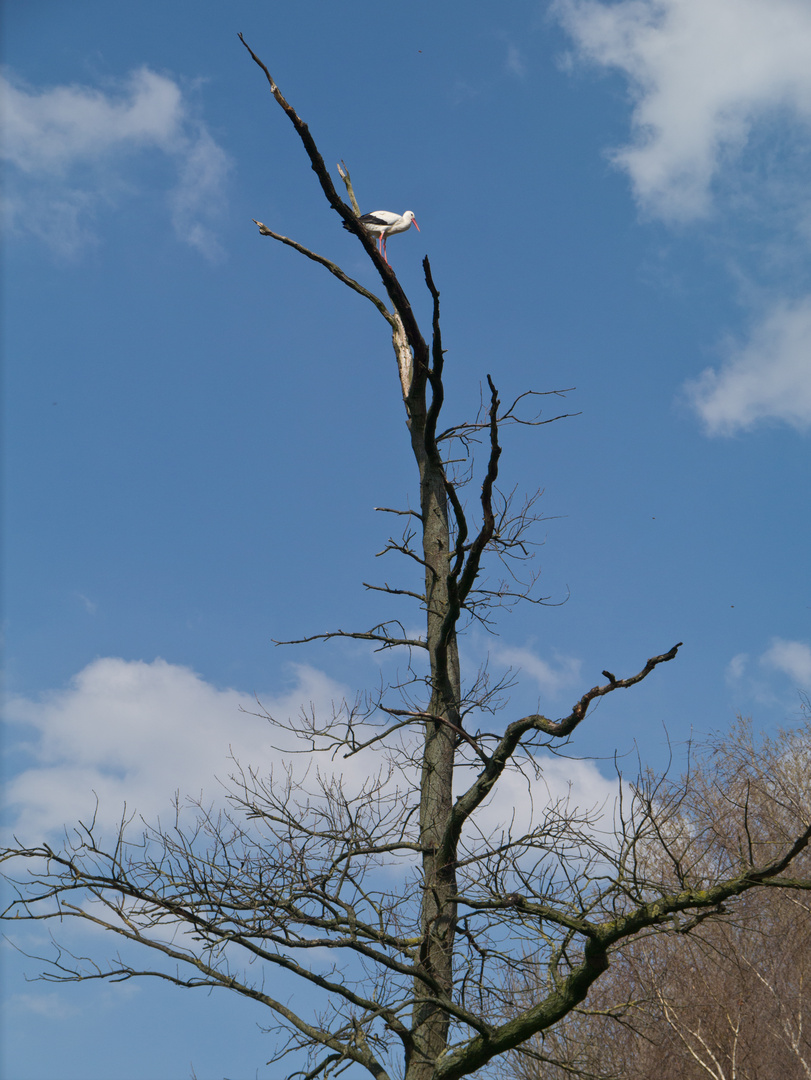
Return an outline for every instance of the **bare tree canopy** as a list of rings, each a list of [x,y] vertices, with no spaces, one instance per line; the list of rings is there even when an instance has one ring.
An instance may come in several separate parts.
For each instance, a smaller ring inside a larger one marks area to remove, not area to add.
[[[532,407],[566,391],[520,393],[505,406],[491,372],[481,415],[443,428],[445,354],[440,329],[440,293],[426,257],[422,268],[432,307],[430,333],[424,335],[404,290],[363,223],[346,166],[338,167],[349,202],[340,196],[308,127],[243,39],[300,140],[330,208],[359,241],[379,277],[386,299],[372,293],[332,261],[257,221],[259,232],[314,261],[371,304],[389,325],[419,486],[418,508],[380,508],[405,522],[387,544],[415,574],[404,584],[367,586],[413,607],[369,628],[318,631],[305,640],[347,637],[404,652],[406,672],[397,682],[327,716],[305,715],[295,724],[268,715],[268,722],[293,731],[311,767],[268,776],[261,762],[235,764],[224,809],[199,805],[191,817],[181,803],[172,826],[124,822],[111,846],[90,821],[68,830],[64,846],[15,846],[2,853],[18,892],[6,919],[82,920],[119,937],[123,951],[107,964],[58,949],[43,977],[51,980],[159,978],[180,986],[223,988],[262,1004],[282,1032],[273,1061],[292,1053],[298,1078],[326,1077],[352,1065],[380,1080],[456,1080],[495,1063],[517,1047],[542,1060],[545,1036],[576,1012],[628,943],[691,933],[752,889],[811,889],[803,856],[811,834],[807,733],[792,746],[771,748],[768,771],[734,742],[715,762],[676,782],[645,774],[633,787],[619,780],[615,807],[585,809],[564,798],[531,809],[528,817],[504,805],[501,824],[489,827],[483,814],[515,774],[532,777],[540,750],[565,747],[597,700],[631,688],[677,658],[681,643],[658,643],[626,673],[603,672],[564,716],[508,715],[505,682],[492,682],[486,671],[463,674],[457,638],[471,622],[490,625],[498,608],[524,599],[538,602],[530,560],[538,496],[521,500],[501,484],[501,430],[510,424],[539,425],[558,419]],[[364,754],[365,782],[343,784],[337,761]],[[297,979],[299,994],[275,993],[274,975]],[[463,489],[475,474],[479,486],[473,499]],[[414,631],[415,605],[425,622]]]
[[[811,1035],[806,1020],[811,1005],[809,896],[799,888],[749,890],[737,903],[720,905],[710,918],[699,917],[677,928],[691,933],[671,933],[667,924],[628,940],[613,956],[610,969],[591,995],[553,1031],[544,1033],[505,1059],[499,1075],[512,1080],[561,1080],[572,1075],[602,1080],[784,1080],[811,1076]],[[650,868],[675,883],[678,866],[703,848],[702,859],[715,867],[731,864],[741,849],[781,847],[797,824],[792,824],[809,772],[810,720],[771,739],[756,739],[749,722],[740,722],[726,735],[713,740],[681,789],[677,823],[679,842],[649,847]],[[514,994],[535,997],[539,988],[530,965],[514,982]],[[807,879],[811,866],[808,849],[794,861],[797,879]],[[690,826],[701,821],[707,829],[700,847]],[[676,792],[672,785],[664,797],[666,801]]]

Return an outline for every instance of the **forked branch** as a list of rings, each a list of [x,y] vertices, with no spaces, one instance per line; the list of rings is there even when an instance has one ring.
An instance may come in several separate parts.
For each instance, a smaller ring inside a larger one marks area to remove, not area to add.
[[[640,682],[660,664],[674,659],[682,643],[680,642],[666,653],[650,658],[639,673],[624,679],[617,679],[612,675],[608,684],[594,687],[581,697],[568,716],[556,721],[551,720],[539,714],[532,714],[510,724],[491,755],[487,764],[467,791],[457,799],[453,809],[446,842],[449,852],[454,847],[465,822],[479,805],[487,798],[525,736],[529,733],[541,732],[546,735],[558,737],[568,736],[583,719],[591,702],[620,688],[627,688]]]

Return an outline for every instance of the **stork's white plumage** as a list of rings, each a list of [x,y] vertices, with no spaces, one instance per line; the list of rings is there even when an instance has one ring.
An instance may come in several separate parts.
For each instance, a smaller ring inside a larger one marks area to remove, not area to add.
[[[413,212],[408,209],[402,215],[387,211],[375,211],[362,216],[358,219],[370,233],[378,238],[378,245],[381,255],[388,264],[386,249],[386,243],[388,236],[407,231],[412,223],[420,231]],[[349,229],[348,225],[344,222],[344,228]]]

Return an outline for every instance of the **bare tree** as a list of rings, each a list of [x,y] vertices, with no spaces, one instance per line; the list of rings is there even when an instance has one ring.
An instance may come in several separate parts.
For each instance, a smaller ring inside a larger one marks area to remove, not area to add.
[[[508,1057],[500,1075],[521,1080],[558,1080],[567,1075],[615,1080],[807,1080],[811,1075],[811,1033],[806,1020],[811,1001],[811,928],[808,901],[802,891],[752,889],[734,905],[724,905],[710,918],[704,918],[686,935],[655,928],[619,946],[610,969],[598,988],[558,1029]],[[668,846],[648,846],[647,857],[660,864],[659,873],[671,877],[682,852],[672,846],[675,836],[692,837],[697,815],[712,826],[703,860],[727,862],[743,846],[784,844],[796,806],[789,791],[799,795],[809,775],[811,732],[807,723],[772,740],[755,740],[750,723],[741,721],[725,737],[714,740],[710,753],[679,786],[691,793],[686,816],[670,820]],[[807,878],[811,864],[808,850],[797,857],[796,872]],[[521,991],[532,993],[532,981],[527,971]]]
[[[493,831],[482,814],[509,772],[522,771],[531,779],[540,749],[564,746],[596,700],[637,684],[677,655],[680,643],[648,659],[636,672],[621,678],[606,670],[562,718],[533,714],[483,727],[503,706],[504,683],[491,683],[485,670],[463,681],[457,637],[471,619],[489,622],[498,606],[533,597],[531,574],[524,580],[536,500],[517,501],[498,487],[503,426],[547,423],[554,418],[522,413],[534,398],[523,393],[505,407],[491,376],[481,416],[442,428],[444,354],[440,329],[440,296],[426,258],[422,268],[433,307],[429,346],[404,291],[361,223],[348,171],[339,167],[350,204],[340,197],[309,130],[243,39],[304,147],[327,202],[365,250],[382,283],[388,303],[351,278],[337,264],[258,222],[259,231],[316,262],[374,306],[391,330],[411,445],[419,476],[419,509],[385,509],[407,523],[387,545],[418,568],[419,584],[368,586],[417,603],[425,618],[424,635],[412,635],[397,618],[361,631],[326,631],[306,640],[351,637],[408,655],[408,673],[397,684],[326,717],[305,715],[292,727],[308,752],[323,751],[326,762],[363,753],[370,760],[365,784],[350,790],[330,764],[313,775],[267,775],[263,769],[236,767],[225,810],[199,806],[191,824],[180,811],[172,829],[147,825],[137,836],[125,821],[113,846],[100,843],[94,823],[77,825],[61,846],[10,847],[3,858],[25,864],[15,877],[18,895],[6,918],[88,920],[124,941],[123,953],[105,965],[58,951],[44,977],[57,980],[159,977],[183,987],[221,987],[262,1003],[286,1033],[277,1054],[307,1050],[309,1063],[293,1075],[314,1079],[356,1064],[378,1079],[449,1080],[469,1075],[559,1024],[582,1003],[620,944],[655,929],[685,932],[755,886],[809,887],[791,871],[811,836],[811,812],[804,787],[786,781],[769,796],[785,807],[786,834],[773,843],[742,843],[720,858],[712,844],[718,822],[690,802],[692,789],[647,778],[633,792],[621,783],[617,805],[601,818],[562,799],[536,809],[528,823],[516,817]],[[484,446],[481,487],[473,506],[463,500],[472,451]],[[297,979],[305,993],[291,999],[271,992],[274,971]],[[532,992],[513,993],[516,976],[530,966],[545,973]],[[747,803],[729,809],[739,833],[746,828]],[[139,957],[149,950],[162,962],[152,970]],[[485,561],[501,568],[495,579],[485,575]],[[661,850],[668,872],[651,855]]]

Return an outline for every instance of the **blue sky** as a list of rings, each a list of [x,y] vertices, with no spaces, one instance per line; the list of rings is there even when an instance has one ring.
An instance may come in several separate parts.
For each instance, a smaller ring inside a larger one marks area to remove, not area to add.
[[[610,697],[579,730],[573,751],[598,760],[571,765],[574,787],[610,785],[613,752],[662,765],[668,745],[726,727],[739,711],[767,730],[794,720],[811,682],[808,435],[811,424],[811,66],[811,12],[804,0],[649,0],[412,4],[104,3],[7,0],[3,10],[5,507],[4,601],[7,822],[33,841],[86,813],[96,790],[110,822],[125,803],[150,818],[166,812],[174,791],[213,792],[231,749],[256,765],[275,757],[267,727],[244,713],[257,696],[278,716],[352,696],[379,679],[380,658],[349,642],[278,650],[272,642],[338,627],[363,629],[393,612],[363,581],[406,580],[410,569],[378,559],[391,523],[372,509],[415,499],[415,483],[388,330],[377,313],[314,265],[257,234],[252,217],[328,256],[374,290],[373,268],[325,204],[295,135],[236,36],[241,30],[310,127],[328,163],[346,160],[364,209],[414,210],[421,229],[392,239],[388,255],[423,321],[430,311],[419,265],[427,252],[442,295],[449,423],[472,416],[487,372],[506,399],[527,390],[577,389],[543,406],[580,415],[545,427],[504,432],[503,485],[542,491],[541,592],[559,605],[505,613],[494,639],[473,630],[463,645],[465,663],[522,669],[503,723],[534,709],[559,716],[608,669],[626,676],[682,639],[681,655],[628,695]],[[6,947],[5,1074],[21,1080],[204,1077],[270,1077],[260,1009],[152,985],[51,987],[22,980],[36,968]],[[36,950],[39,935],[31,930],[15,939]],[[550,787],[567,781],[549,764]]]

